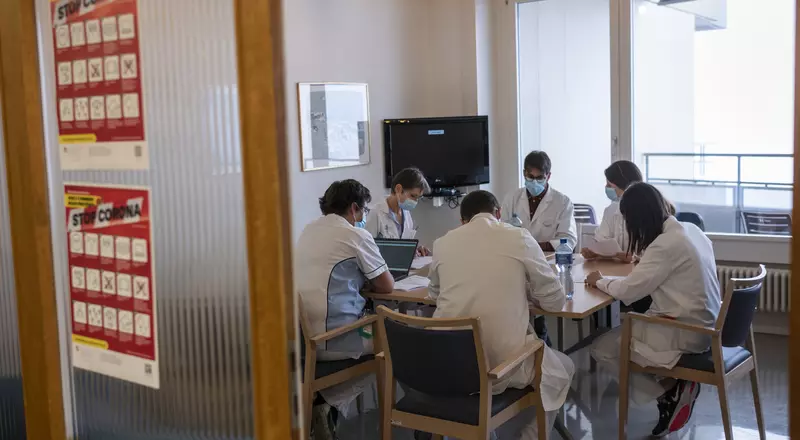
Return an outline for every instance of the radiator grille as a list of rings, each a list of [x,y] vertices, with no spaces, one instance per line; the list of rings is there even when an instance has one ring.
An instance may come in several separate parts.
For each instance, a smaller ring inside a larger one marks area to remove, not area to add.
[[[768,312],[788,312],[790,309],[790,270],[784,269],[780,269],[768,268],[767,273],[759,303],[759,311]],[[722,265],[717,267],[717,274],[722,287],[731,278],[743,278],[756,276],[759,269],[754,267],[728,266]]]

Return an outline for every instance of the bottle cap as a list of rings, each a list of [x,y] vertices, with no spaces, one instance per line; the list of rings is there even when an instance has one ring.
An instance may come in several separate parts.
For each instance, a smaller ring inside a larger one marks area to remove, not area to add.
[[[565,244],[567,243],[567,239],[565,238],[561,238],[560,241],[561,244]]]

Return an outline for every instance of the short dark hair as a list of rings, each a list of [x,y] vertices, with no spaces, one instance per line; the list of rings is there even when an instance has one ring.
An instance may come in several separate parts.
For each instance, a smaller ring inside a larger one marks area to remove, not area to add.
[[[524,161],[524,170],[526,171],[530,169],[536,169],[540,170],[544,174],[550,174],[552,164],[550,159],[546,152],[542,151],[531,151],[526,157]]]
[[[320,208],[323,215],[333,214],[344,215],[354,202],[360,208],[364,208],[372,199],[369,189],[356,180],[352,179],[333,182],[319,200]]]
[[[641,254],[663,231],[663,225],[667,218],[671,217],[669,204],[658,189],[652,185],[642,182],[636,182],[626,189],[620,201],[620,210],[625,222],[627,232],[630,238],[628,253],[633,254]]]
[[[417,168],[411,168],[407,168],[402,170],[395,175],[391,183],[391,191],[393,192],[398,183],[405,190],[421,189],[423,193],[430,193],[430,187],[423,173]]]
[[[465,196],[461,202],[460,211],[461,219],[466,222],[470,221],[476,214],[487,213],[494,214],[500,207],[497,198],[490,192],[481,190],[471,192]]]
[[[642,173],[636,164],[630,161],[624,160],[620,160],[611,164],[604,172],[606,179],[623,191],[634,183],[643,181]]]

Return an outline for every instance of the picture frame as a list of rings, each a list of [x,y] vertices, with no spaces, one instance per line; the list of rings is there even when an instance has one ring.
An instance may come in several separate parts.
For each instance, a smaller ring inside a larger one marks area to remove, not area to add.
[[[300,137],[301,171],[309,171],[365,165],[370,164],[370,125],[368,85],[364,83],[326,82],[305,82],[297,85]]]

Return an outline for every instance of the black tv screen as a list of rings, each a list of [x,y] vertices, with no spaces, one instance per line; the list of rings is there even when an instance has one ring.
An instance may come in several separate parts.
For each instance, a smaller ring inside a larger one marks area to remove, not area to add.
[[[488,116],[474,116],[468,117],[428,118],[384,120],[384,138],[386,186],[390,188],[393,176],[404,168],[417,167],[422,171],[433,189],[478,185],[489,183],[490,172]]]

